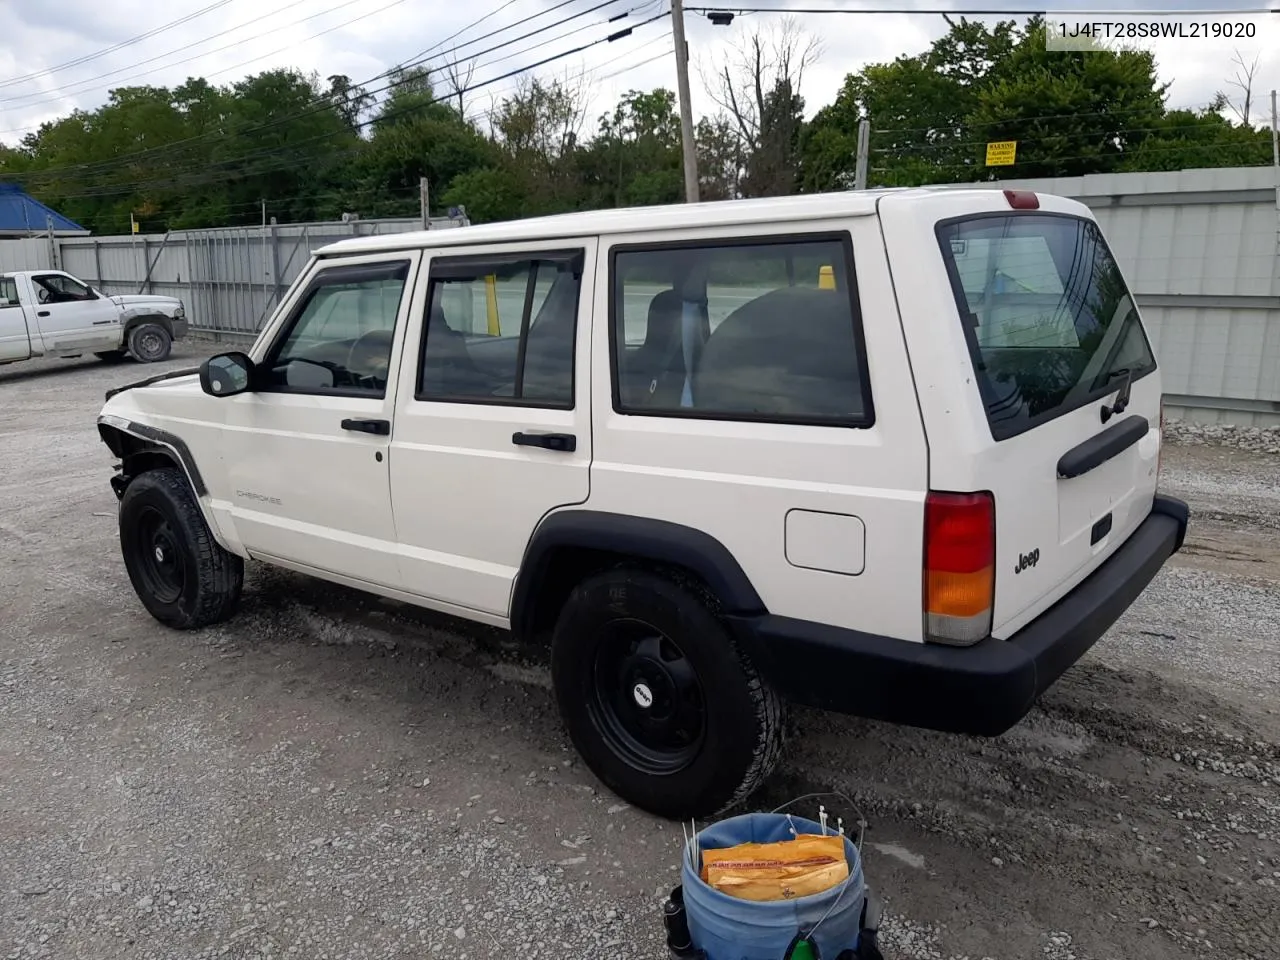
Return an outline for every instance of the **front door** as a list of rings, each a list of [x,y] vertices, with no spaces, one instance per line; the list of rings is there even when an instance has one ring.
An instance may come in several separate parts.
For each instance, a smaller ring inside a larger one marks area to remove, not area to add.
[[[63,353],[85,351],[104,351],[119,348],[121,339],[120,313],[112,301],[97,294],[87,286],[69,275],[51,272],[31,275],[32,290],[36,300],[36,320],[46,353]]]
[[[234,520],[240,537],[250,554],[305,570],[398,589],[400,579],[391,506],[387,460],[399,356],[419,255],[409,251],[319,262],[291,300],[274,336],[255,351],[256,370],[253,391],[225,399],[224,453]]]
[[[584,502],[588,497],[592,446],[590,408],[590,347],[596,240],[580,240],[450,251],[430,259],[428,288],[419,297],[403,363],[391,457],[391,487],[406,591],[498,621],[508,616],[512,586],[530,537],[543,517],[555,508]]]

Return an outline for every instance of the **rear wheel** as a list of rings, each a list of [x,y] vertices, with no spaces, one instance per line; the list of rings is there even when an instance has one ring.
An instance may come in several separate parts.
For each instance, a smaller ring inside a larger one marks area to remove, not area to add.
[[[142,323],[130,331],[128,339],[129,350],[136,359],[144,363],[158,362],[167,359],[171,351],[172,339],[165,327],[157,323]]]
[[[160,622],[177,629],[192,629],[228,620],[238,604],[243,580],[243,560],[220,547],[211,535],[183,473],[175,468],[163,468],[142,473],[127,486],[119,510],[119,529],[122,554],[132,585],[147,611]]]
[[[766,778],[778,759],[782,741],[782,704],[762,680],[714,611],[714,601],[698,585],[685,585],[638,568],[620,568],[588,578],[574,589],[561,613],[553,638],[552,673],[559,709],[577,750],[597,777],[622,798],[652,813],[674,819],[711,816],[747,797]]]

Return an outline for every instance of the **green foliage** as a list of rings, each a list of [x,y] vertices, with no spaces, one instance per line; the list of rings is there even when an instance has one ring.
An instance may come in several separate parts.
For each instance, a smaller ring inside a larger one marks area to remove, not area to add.
[[[346,210],[370,217],[418,214],[420,177],[429,180],[433,209],[462,204],[476,223],[579,209],[675,203],[683,198],[681,131],[675,94],[665,89],[628,91],[585,138],[582,91],[553,80],[527,79],[492,107],[484,126],[461,113],[462,95],[441,92],[428,69],[395,69],[380,99],[345,76],[307,76],[293,70],[270,70],[221,87],[195,77],[173,88],[144,86],[114,88],[103,105],[46,123],[15,147],[0,146],[0,177],[18,179],[37,197],[98,233],[127,232],[131,213],[146,231],[260,222],[263,210],[283,222],[334,218]],[[701,118],[694,135],[704,200],[850,189],[853,184],[860,118],[872,118],[869,185],[898,185],[1270,163],[1269,133],[1225,119],[1223,101],[1202,110],[1168,110],[1151,54],[1123,49],[1063,53],[1046,51],[1042,19],[1009,21],[989,25],[960,19],[925,51],[850,73],[833,100],[805,122],[800,77],[817,52],[792,24],[773,40],[755,34],[734,64],[716,66],[718,114]],[[997,139],[1018,141],[1016,165],[987,168],[984,145]]]
[[[990,26],[961,19],[926,52],[867,67],[847,77],[834,102],[820,110],[804,131],[799,185],[804,191],[846,189],[853,185],[859,119],[868,115],[872,121],[870,185],[899,186],[994,179],[1071,176],[1105,172],[1266,163],[1267,134],[1249,127],[1232,125],[1221,114],[1222,105],[1201,112],[1169,111],[1165,106],[1166,87],[1157,81],[1155,59],[1146,51],[1100,48],[1092,52],[1047,51],[1042,18],[1035,16],[1020,27],[1012,20]],[[1015,165],[987,168],[984,161],[987,142],[1014,140],[1018,142]]]

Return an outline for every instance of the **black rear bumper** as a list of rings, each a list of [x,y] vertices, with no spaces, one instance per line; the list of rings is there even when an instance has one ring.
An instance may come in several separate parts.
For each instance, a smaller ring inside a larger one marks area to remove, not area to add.
[[[987,736],[1002,734],[1025,716],[1037,697],[1078,660],[1135,600],[1167,560],[1184,542],[1189,514],[1186,503],[1158,495],[1150,515],[1115,554],[1060,601],[1009,640],[989,638],[967,648],[915,643],[772,615],[730,618],[739,638],[766,679],[788,700],[819,708],[913,726]]]

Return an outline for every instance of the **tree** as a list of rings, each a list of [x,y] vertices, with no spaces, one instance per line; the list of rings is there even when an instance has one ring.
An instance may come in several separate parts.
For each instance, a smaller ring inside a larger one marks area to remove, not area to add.
[[[798,153],[803,110],[801,95],[804,72],[820,58],[821,44],[816,38],[806,35],[793,17],[786,17],[776,27],[757,30],[732,48],[732,52],[712,68],[700,63],[699,70],[711,99],[734,124],[743,149],[746,171],[740,187],[747,196],[770,196],[793,191],[800,164]]]
[[[584,116],[582,89],[564,81],[533,79],[524,77],[514,92],[502,100],[490,116],[497,142],[504,156],[506,170],[518,183],[515,192],[524,197],[523,215],[571,210],[575,206],[577,187],[574,167]]]
[[[1241,92],[1238,104],[1225,94],[1220,94],[1220,101],[1234,112],[1243,126],[1250,126],[1253,98],[1253,84],[1255,75],[1259,65],[1259,56],[1256,55],[1251,63],[1246,65],[1240,52],[1236,50],[1232,61],[1238,68],[1231,78],[1227,80],[1228,84],[1238,88]]]
[[[448,87],[448,96],[456,102],[456,108],[459,116],[465,118],[465,96],[469,91],[477,62],[473,59],[466,61],[465,65],[456,55],[456,48],[449,52],[449,59],[442,68]]]
[[[892,186],[980,180],[1006,174],[1021,177],[1062,176],[1121,169],[1165,114],[1164,87],[1157,82],[1153,57],[1143,51],[1047,52],[1042,17],[1031,18],[1021,28],[1012,20],[989,26],[960,19],[924,53],[874,65],[848,77],[833,103],[819,111],[802,136],[802,189],[848,189],[855,165],[858,120],[871,118],[871,183]],[[1015,168],[986,168],[985,144],[1002,140],[1018,141]]]
[[[339,114],[353,132],[360,130],[362,117],[374,102],[374,98],[364,87],[354,84],[347,75],[338,74],[328,77],[329,86],[326,94]]]
[[[663,87],[647,93],[631,90],[623,96],[612,113],[601,116],[597,134],[591,143],[579,152],[578,165],[583,192],[583,205],[590,207],[657,204],[679,202],[683,185],[680,123],[676,108],[676,95]]]
[[[1119,170],[1127,152],[1137,149],[1165,114],[1164,95],[1168,85],[1158,84],[1154,56],[1149,51],[1120,49],[1085,52],[1057,52],[1046,49],[1043,17],[1031,18],[1009,55],[992,72],[991,80],[978,90],[976,107],[965,118],[973,166],[982,163],[986,142],[1010,140],[1018,141],[1017,166],[1009,175],[1020,177],[1060,177]],[[1005,172],[1003,168],[978,174],[983,179]]]
[[[699,122],[695,131],[701,198],[707,201],[726,200],[740,197],[744,163],[743,146],[734,123],[723,114],[713,118],[703,117]]]

